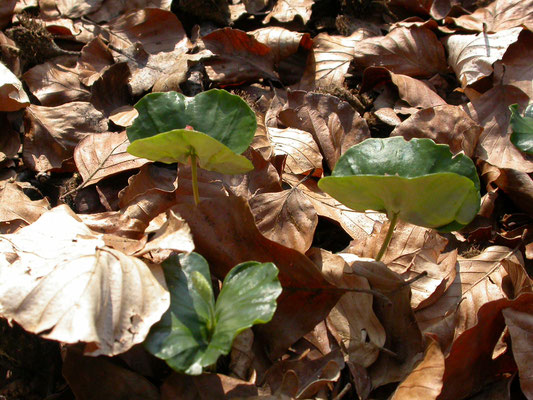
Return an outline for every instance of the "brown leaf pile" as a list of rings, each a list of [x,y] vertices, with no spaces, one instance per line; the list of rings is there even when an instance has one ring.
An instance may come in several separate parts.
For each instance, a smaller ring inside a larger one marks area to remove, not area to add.
[[[396,0],[384,1],[147,0],[3,0],[0,9],[0,316],[28,332],[6,327],[0,336],[0,394],[1,398],[154,399],[342,399],[447,400],[533,398],[532,362],[533,344],[533,293],[528,272],[533,271],[533,159],[510,143],[509,105],[518,104],[521,111],[533,98],[533,0]],[[389,224],[384,216],[373,212],[359,213],[348,209],[318,189],[317,180],[331,172],[340,156],[350,147],[370,137],[430,138],[474,159],[482,182],[482,208],[475,220],[460,232],[445,235],[405,223],[399,223],[383,262],[374,261]],[[221,280],[235,264],[251,260],[276,263],[283,288],[273,321],[244,332],[235,340],[231,354],[220,360],[212,372],[193,377],[174,373],[140,345],[169,304],[169,294],[159,264],[172,253],[194,251],[208,259],[214,281]],[[245,153],[256,169],[242,176],[199,171],[200,205],[194,206],[190,167],[158,164],[129,155],[125,129],[137,117],[132,105],[147,92],[176,90],[190,97],[212,87],[224,88],[244,98],[256,113],[258,128],[251,146]],[[36,340],[55,345],[49,370],[34,361],[40,355]]]

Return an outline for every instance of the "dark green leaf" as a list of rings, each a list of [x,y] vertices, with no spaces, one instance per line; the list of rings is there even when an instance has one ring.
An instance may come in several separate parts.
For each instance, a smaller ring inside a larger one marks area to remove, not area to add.
[[[463,154],[453,156],[447,145],[435,144],[431,139],[413,139],[407,143],[401,136],[384,139],[368,139],[350,148],[340,157],[331,176],[319,180],[319,187],[345,205],[357,211],[374,210],[386,213],[390,216],[397,213],[400,219],[414,224],[443,230],[458,229],[471,221],[479,209],[480,200],[479,189],[479,179],[473,162]]]
[[[533,155],[533,103],[526,108],[523,118],[518,112],[518,105],[514,104],[509,107],[512,113],[510,123],[513,132],[512,132],[510,140],[518,149],[530,155]]]

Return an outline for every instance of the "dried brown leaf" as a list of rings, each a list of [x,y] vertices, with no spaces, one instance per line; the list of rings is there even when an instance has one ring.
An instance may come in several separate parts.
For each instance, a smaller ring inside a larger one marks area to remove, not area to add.
[[[264,193],[256,195],[250,199],[249,204],[258,228],[263,235],[269,239],[285,246],[299,251],[305,253],[310,247],[312,243],[315,229],[318,223],[318,216],[311,202],[302,194],[298,188],[294,188],[275,193]]]
[[[264,44],[270,48],[275,62],[278,63],[282,60],[298,52],[301,48],[306,50],[310,50],[313,44],[313,41],[308,33],[295,32],[281,27],[273,26],[270,27],[262,28],[249,32],[257,41]]]
[[[22,86],[22,84],[18,78],[0,61],[0,111],[16,111],[28,106],[30,101]]]
[[[47,107],[32,105],[26,108],[24,121],[25,125],[24,148],[23,154],[25,162],[28,167],[37,171],[47,171],[61,168],[65,160],[72,157],[76,146],[82,139],[93,133],[101,133],[107,130],[107,122],[102,113],[96,110],[90,103],[82,102],[71,102],[55,107]]]
[[[482,132],[482,128],[464,112],[461,107],[450,105],[441,105],[421,110],[404,121],[391,132],[391,136],[402,136],[407,140],[414,138],[429,138],[438,143],[449,145],[452,153],[456,154],[462,151],[469,157],[473,156],[479,137]]]
[[[17,182],[12,183],[3,181],[0,185],[0,233],[13,233],[20,228],[31,224],[37,220],[40,216],[50,209],[50,205],[47,199],[36,200],[32,200],[27,196],[23,192],[24,185]]]
[[[272,18],[282,23],[286,23],[294,21],[298,18],[302,21],[305,26],[311,17],[311,8],[314,2],[311,0],[294,0],[290,1],[280,0],[275,5],[271,12],[266,16],[263,22],[264,24],[268,24]]]
[[[100,1],[101,5],[98,9],[88,16],[94,21],[99,22],[108,21],[120,15],[136,9],[156,8],[170,11],[170,7],[172,2],[171,0],[132,0],[127,1],[105,0]]]
[[[493,73],[493,69],[492,65],[503,57],[509,46],[517,41],[522,28],[512,28],[491,34],[483,32],[475,35],[469,35],[459,34],[446,37],[443,41],[448,53],[448,62],[455,72],[457,77],[463,88]]]
[[[529,31],[524,30],[520,35],[517,42],[511,45],[501,60],[504,67],[502,81],[503,84],[516,86],[528,95],[529,99],[533,99],[533,50],[530,44],[533,40],[533,33]]]
[[[509,168],[518,170],[526,173],[533,172],[533,159],[518,150],[510,141],[510,129],[509,122],[511,113],[508,108],[509,105],[517,103],[523,105],[528,103],[529,99],[527,95],[519,89],[513,86],[505,85],[497,85],[476,99],[464,106],[465,112],[484,129],[479,139],[478,145],[476,149],[476,156],[489,163],[500,168]]]
[[[91,86],[103,73],[107,68],[114,64],[113,56],[108,47],[99,36],[89,42],[82,48],[80,56],[77,63],[77,67],[79,74],[79,78],[82,83],[87,86]]]
[[[127,107],[131,102],[131,97],[128,85],[131,75],[127,63],[118,63],[109,67],[93,84],[91,88],[91,102],[98,110],[103,112],[105,117],[109,117],[117,110],[125,106]]]
[[[333,169],[340,155],[353,145],[369,137],[370,133],[366,122],[351,105],[334,96],[319,93],[300,91],[291,91],[288,95],[288,101],[283,110],[279,114],[278,118],[282,124],[311,133],[318,145],[329,167]]]
[[[437,73],[446,71],[447,67],[443,46],[433,32],[429,29],[416,27],[408,28],[401,27],[393,30],[383,37],[375,37],[362,40],[355,48],[355,65],[362,71],[365,67],[376,66],[382,66],[397,74],[407,75],[413,77],[429,77]]]

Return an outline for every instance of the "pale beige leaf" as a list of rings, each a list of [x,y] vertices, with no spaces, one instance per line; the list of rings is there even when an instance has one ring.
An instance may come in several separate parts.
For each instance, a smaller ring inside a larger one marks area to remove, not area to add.
[[[385,330],[376,316],[372,308],[373,302],[373,294],[357,292],[346,292],[330,313],[327,320],[328,327],[333,328],[340,337],[343,349],[347,356],[346,360],[364,367],[370,366],[378,357],[380,349],[384,346],[386,338]],[[347,288],[367,290],[371,287],[366,278],[357,275],[341,256],[318,248],[313,248],[307,254],[318,266],[327,278],[341,288]]]
[[[157,265],[150,268],[142,261],[105,246],[100,235],[94,233],[85,226],[67,206],[59,206],[44,214],[39,220],[15,233],[0,236],[0,252],[3,256],[0,260],[0,312],[4,318],[15,321],[30,332],[38,333],[47,338],[68,343],[87,342],[86,352],[92,355],[115,355],[125,351],[135,344],[143,341],[151,325],[158,321],[169,305],[169,294],[166,289],[161,269]]]
[[[133,169],[139,168],[143,165],[152,161],[133,156],[126,151],[129,144],[125,131],[120,133],[110,132],[89,135],[80,142],[76,148],[74,154],[74,159],[79,172],[83,179],[85,186],[96,183],[103,179],[112,175]]]
[[[19,80],[4,64],[0,62],[0,111],[17,111],[29,105],[30,101]]]
[[[311,8],[314,2],[311,0],[278,0],[270,13],[265,18],[263,22],[265,24],[269,23],[272,18],[280,22],[292,22],[298,17],[302,20],[303,24],[307,24],[311,16]]]
[[[511,337],[513,354],[519,370],[520,384],[522,391],[528,398],[533,398],[533,377],[531,373],[533,356],[533,308],[530,304],[520,309],[508,308],[503,309],[502,313],[505,319]]]
[[[511,114],[508,107],[513,104],[517,103],[523,105],[527,104],[529,100],[528,96],[519,89],[514,86],[506,85],[496,85],[478,98],[472,101],[463,107],[466,113],[478,124],[484,128],[479,140],[475,155],[485,161],[500,168],[506,168],[515,169],[526,173],[533,172],[533,158],[518,150],[510,141],[510,129],[509,122]]]
[[[391,400],[435,400],[441,392],[443,381],[443,377],[445,369],[444,356],[437,341],[433,337],[428,337],[429,344],[425,352],[423,360],[418,364],[402,383],[398,387],[391,398]]]
[[[315,229],[318,223],[318,217],[312,203],[301,192],[297,187],[291,189],[273,193],[265,193],[256,195],[250,199],[249,203],[257,226],[262,234],[269,239],[285,246],[299,251],[305,253],[311,245],[313,238]]]
[[[448,52],[448,62],[455,72],[457,77],[463,88],[474,83],[484,77],[488,76],[493,73],[493,66],[494,62],[501,59],[509,46],[517,41],[522,28],[513,28],[502,31],[492,34],[488,34],[483,32],[475,35],[463,35],[465,34],[451,35],[444,39],[444,43]]]
[[[447,23],[453,22],[457,26],[470,30],[481,32],[484,31],[484,25],[488,32],[496,32],[515,27],[524,26],[531,30],[533,23],[533,0],[495,0],[485,7],[478,8],[474,13],[456,18],[446,18]]]
[[[317,144],[312,135],[308,132],[293,128],[280,129],[268,127],[267,131],[270,141],[274,147],[274,155],[287,155],[284,172],[295,174],[305,174],[314,171],[313,175],[322,176],[322,156]]]
[[[276,63],[296,53],[301,47],[305,49],[309,50],[313,42],[308,33],[295,32],[281,27],[273,26],[255,30],[247,33],[254,37],[257,41],[266,45],[272,50],[273,57]]]

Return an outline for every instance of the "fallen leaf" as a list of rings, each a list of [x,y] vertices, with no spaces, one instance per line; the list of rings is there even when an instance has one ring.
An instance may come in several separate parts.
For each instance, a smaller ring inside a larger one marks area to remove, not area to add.
[[[311,8],[314,2],[311,0],[293,0],[291,1],[277,1],[274,7],[269,14],[268,13],[263,22],[264,24],[268,24],[272,18],[283,23],[292,22],[298,18],[302,21],[304,25],[307,24],[311,16]]]
[[[459,27],[469,30],[481,32],[485,31],[483,27],[484,25],[487,32],[498,32],[507,29],[524,26],[531,31],[533,21],[532,0],[497,0],[492,2],[488,6],[478,8],[475,12],[469,15],[464,15],[457,18],[445,18],[446,23],[453,23]]]
[[[412,78],[406,75],[395,74],[382,67],[370,67],[365,69],[363,76],[363,81],[361,91],[364,92],[376,87],[390,82],[397,88],[399,97],[413,107],[420,108],[427,108],[446,104],[446,102],[433,90],[425,83],[417,79]]]
[[[264,193],[253,196],[250,200],[249,204],[259,231],[267,238],[281,244],[286,247],[294,249],[304,253],[309,249],[312,243],[315,229],[318,223],[318,217],[312,203],[300,192],[298,188],[294,188],[274,193]]]
[[[55,6],[59,14],[64,17],[71,18],[78,18],[87,14],[99,8],[103,0],[88,0],[84,1],[60,0],[55,1]]]
[[[450,105],[441,105],[421,110],[408,118],[399,125],[391,132],[391,136],[402,136],[407,140],[414,138],[429,138],[438,143],[449,145],[452,153],[456,154],[462,151],[469,157],[473,157],[479,138],[483,130],[480,126],[465,113],[461,107]]]
[[[506,193],[514,204],[519,208],[529,214],[533,213],[533,182],[531,177],[526,173],[513,169],[507,169],[503,168],[499,170],[499,174],[494,182],[502,191]]]
[[[107,68],[114,64],[113,56],[107,45],[103,42],[101,38],[97,37],[92,40],[83,47],[81,51],[81,55],[78,59],[77,64],[77,69],[79,73],[79,80],[85,85],[90,87],[99,78],[100,78]]]
[[[187,204],[180,204],[172,208],[184,218],[191,228],[197,252],[201,253],[209,262],[212,274],[222,279],[236,263],[252,260],[260,262],[273,262],[279,269],[279,279],[284,289],[278,300],[278,306],[274,317],[268,324],[255,327],[256,338],[262,342],[270,358],[276,359],[293,343],[310,330],[327,315],[338,299],[340,294],[323,276],[312,261],[299,252],[271,241],[259,233],[247,203],[244,199],[232,195],[201,201],[197,207]]]
[[[17,182],[1,182],[0,186],[0,229],[1,233],[13,233],[20,228],[31,224],[36,221],[39,217],[51,208],[47,199],[36,200],[32,200],[27,196],[23,192],[24,185]]]
[[[397,74],[401,74],[413,77],[429,77],[437,73],[446,71],[447,66],[443,46],[433,32],[425,28],[414,27],[410,29],[402,27],[393,30],[383,37],[374,37],[361,40],[355,49],[354,63],[359,70],[372,66],[379,66],[384,67]]]
[[[501,64],[504,66],[502,83],[506,85],[512,85],[517,87],[527,94],[531,100],[533,97],[533,50],[529,45],[533,39],[533,33],[529,31],[523,30],[519,37],[517,42],[513,43],[508,49],[501,60]]]
[[[3,28],[2,29],[11,22],[12,17],[17,1],[18,0],[8,0],[1,3],[0,8],[0,28]]]
[[[270,48],[266,45],[261,43],[250,34],[236,29],[227,28],[223,28],[214,31],[207,35],[202,37],[202,41],[206,49],[212,52],[216,56],[211,59],[205,61],[206,69],[208,75],[211,80],[217,82],[222,85],[239,84],[253,82],[261,78],[277,81],[278,77],[274,71],[274,55]]]
[[[444,356],[440,348],[438,341],[431,337],[427,337],[429,343],[425,351],[424,357],[420,363],[413,370],[403,382],[398,387],[391,398],[391,400],[433,400],[437,398],[441,391],[443,382],[442,378],[444,374]]]
[[[26,107],[30,104],[30,101],[22,86],[22,84],[19,80],[4,64],[0,62],[0,111],[16,111]]]
[[[463,88],[493,73],[493,66],[494,62],[501,59],[507,50],[509,46],[517,41],[522,28],[513,28],[492,34],[488,34],[484,32],[474,35],[457,34],[446,37],[443,41],[448,53],[448,62],[455,72],[457,77]]]
[[[103,112],[105,117],[111,116],[116,110],[129,105],[131,102],[131,97],[128,85],[129,80],[131,76],[127,63],[118,63],[109,67],[93,84],[91,88],[91,102],[99,111]]]
[[[127,62],[131,72],[131,78],[129,84],[133,95],[137,96],[150,89],[160,76],[164,75],[174,64],[175,58],[188,50],[189,40],[180,22],[174,14],[169,11],[153,8],[134,10],[115,18],[103,27],[108,29],[103,31],[110,46],[111,51],[116,62]]]
[[[281,60],[285,59],[298,52],[301,48],[305,50],[310,50],[313,44],[313,41],[308,33],[295,32],[281,27],[273,26],[271,27],[262,28],[249,32],[257,41],[264,44],[270,48],[275,63],[279,63]]]
[[[74,159],[79,172],[83,179],[84,186],[90,185],[115,174],[138,168],[151,161],[144,159],[133,156],[126,151],[129,144],[125,131],[119,133],[109,132],[87,135],[76,147],[74,151]]]
[[[328,327],[334,329],[340,338],[343,351],[346,355],[346,360],[366,368],[376,361],[380,350],[385,344],[386,332],[372,309],[374,296],[370,293],[358,292],[346,292],[328,315],[327,322]],[[367,279],[356,274],[340,255],[330,253],[322,249],[312,248],[307,254],[321,270],[328,279],[334,283],[337,287],[366,290],[371,289]]]
[[[509,105],[517,103],[522,104],[527,104],[529,100],[526,94],[519,89],[513,86],[503,85],[497,85],[482,95],[478,98],[463,106],[464,111],[477,123],[484,128],[479,140],[475,155],[485,161],[500,168],[509,168],[518,170],[526,173],[533,172],[533,163],[532,158],[519,151],[510,141],[510,131],[509,122],[511,113],[508,109]]]
[[[23,78],[30,90],[39,100],[42,106],[55,106],[74,101],[88,101],[90,97],[90,92],[81,84],[76,65],[76,60],[75,56],[61,56],[34,67],[24,73]]]
[[[82,139],[92,133],[101,133],[107,130],[107,122],[103,115],[88,102],[71,102],[54,107],[47,107],[32,105],[26,108],[24,121],[25,125],[24,146],[23,156],[26,164],[31,168],[37,171],[47,171],[61,168],[64,161],[72,157],[76,146]]]
[[[89,17],[96,22],[108,21],[120,15],[136,9],[156,8],[170,11],[172,0],[138,0],[123,2],[125,1],[104,0],[99,2],[101,3],[98,9],[90,14]]]
[[[288,102],[278,116],[281,123],[289,127],[299,129],[311,133],[318,145],[330,169],[333,169],[340,155],[350,147],[369,137],[370,133],[365,120],[346,102],[334,96],[319,93],[300,91],[291,91],[288,95]]]
[[[3,256],[0,267],[0,312],[4,318],[15,321],[28,331],[41,334],[43,337],[68,343],[86,342],[85,353],[92,355],[115,355],[125,351],[135,344],[143,341],[151,325],[158,321],[169,306],[169,298],[159,266],[149,267],[139,259],[127,256],[104,245],[101,236],[90,231],[67,206],[59,206],[42,215],[37,221],[13,234],[0,235],[1,252]],[[15,259],[8,254],[16,255]]]
[[[13,128],[7,113],[0,113],[0,124],[3,128],[2,136],[0,134],[0,162],[3,162],[7,159],[14,158],[20,150],[21,146],[20,136],[18,132]]]
[[[294,174],[306,174],[311,173],[320,176],[322,175],[322,156],[317,144],[314,139],[312,134],[308,132],[293,128],[279,129],[270,127],[266,129],[269,138],[274,148],[274,156],[287,156],[285,163],[284,172]]]

